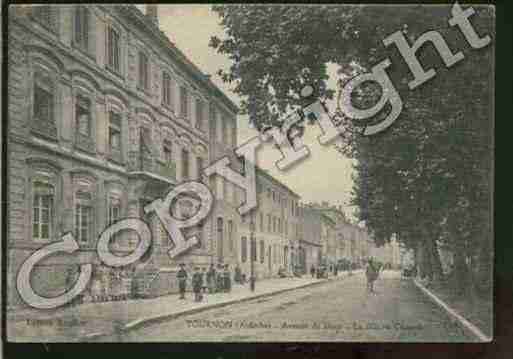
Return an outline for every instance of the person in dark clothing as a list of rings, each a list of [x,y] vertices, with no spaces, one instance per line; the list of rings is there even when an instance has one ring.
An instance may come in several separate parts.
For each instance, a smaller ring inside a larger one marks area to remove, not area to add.
[[[210,293],[215,293],[216,289],[216,270],[213,264],[211,264],[206,277],[207,281],[207,285]]]
[[[199,267],[196,267],[192,279],[192,284],[196,302],[200,302],[202,299],[202,295],[201,291],[203,286],[203,276],[199,269]]]
[[[201,272],[202,284],[202,293],[206,293],[207,291],[207,285],[206,278],[207,272],[206,274],[206,269],[207,268],[203,267]]]
[[[226,292],[230,292],[231,290],[231,278],[230,274],[229,267],[228,265],[225,265],[224,272],[224,291]]]
[[[223,292],[224,290],[224,277],[223,268],[220,264],[218,267],[217,274],[216,283],[217,281],[217,286],[216,291],[219,292]]]
[[[238,284],[242,284],[242,275],[241,270],[238,264],[237,264],[235,268],[234,282]]]
[[[315,268],[312,264],[310,271],[310,273],[313,279],[315,276]]]
[[[184,263],[180,263],[180,268],[177,274],[178,284],[179,285],[180,299],[185,299],[185,295],[187,279],[187,273],[185,269],[185,265]]]
[[[367,287],[367,288],[370,293],[374,293],[374,282],[377,278],[378,277],[379,269],[372,259],[373,258],[370,258],[367,265],[366,269]]]

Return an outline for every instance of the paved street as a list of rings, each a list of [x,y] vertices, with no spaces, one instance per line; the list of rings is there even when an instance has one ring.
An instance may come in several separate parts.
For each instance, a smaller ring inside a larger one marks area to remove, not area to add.
[[[401,281],[398,272],[385,271],[377,282],[375,295],[366,293],[364,277],[361,273],[344,279],[263,298],[214,309],[110,336],[100,338],[99,341],[124,341],[128,342],[145,341],[225,341],[229,342],[248,341],[404,341],[447,342],[472,341],[476,339],[467,337],[457,325],[451,322],[441,309],[430,302],[415,286],[411,281]]]

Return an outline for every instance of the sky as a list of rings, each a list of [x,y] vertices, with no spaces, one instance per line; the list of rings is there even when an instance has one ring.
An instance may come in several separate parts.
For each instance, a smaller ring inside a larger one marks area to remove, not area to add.
[[[321,146],[316,138],[322,134],[318,126],[307,126],[303,143],[309,148],[310,156],[291,169],[285,172],[278,170],[274,163],[281,158],[280,152],[269,143],[260,147],[258,154],[258,164],[301,196],[304,203],[327,201],[334,205],[342,205],[347,215],[352,218],[354,208],[349,205],[350,195],[353,183],[351,176],[353,172],[351,159],[345,158],[331,146]],[[220,68],[228,69],[231,61],[224,55],[219,54],[213,49],[208,46],[211,36],[215,35],[221,38],[225,37],[223,27],[219,25],[220,19],[215,12],[211,11],[210,5],[182,5],[158,5],[159,27],[181,51],[197,66],[205,73],[211,75],[211,80],[236,104],[240,104],[240,98],[230,90],[230,84],[225,84],[216,73]],[[238,116],[237,120],[238,130],[238,144],[242,143],[256,135],[257,131],[249,127],[247,116]],[[336,66],[328,66],[330,78],[328,84],[334,87],[336,83]],[[141,11],[145,12],[144,5],[136,5]]]

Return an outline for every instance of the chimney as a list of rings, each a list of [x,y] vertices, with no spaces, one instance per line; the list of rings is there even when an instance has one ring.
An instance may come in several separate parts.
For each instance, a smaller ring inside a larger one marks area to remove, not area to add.
[[[159,25],[158,16],[158,10],[157,5],[146,5],[146,16],[157,26]]]

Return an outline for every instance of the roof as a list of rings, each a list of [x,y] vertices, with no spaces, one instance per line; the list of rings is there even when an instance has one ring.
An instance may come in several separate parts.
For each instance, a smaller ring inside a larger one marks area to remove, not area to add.
[[[286,185],[271,175],[265,170],[257,166],[255,166],[255,168],[257,175],[261,175],[265,177],[274,183],[281,187],[287,191],[292,195],[298,198],[301,198],[301,196],[291,189]]]
[[[226,106],[236,114],[239,110],[238,106],[231,100],[211,81],[209,77],[205,74],[192,62],[186,57],[182,51],[175,46],[166,35],[162,32],[158,26],[154,23],[134,5],[126,5],[122,6],[128,16],[132,16],[134,20],[138,21],[149,30],[160,43],[164,47],[168,50],[169,53],[178,64],[184,70],[200,84],[209,90]]]

